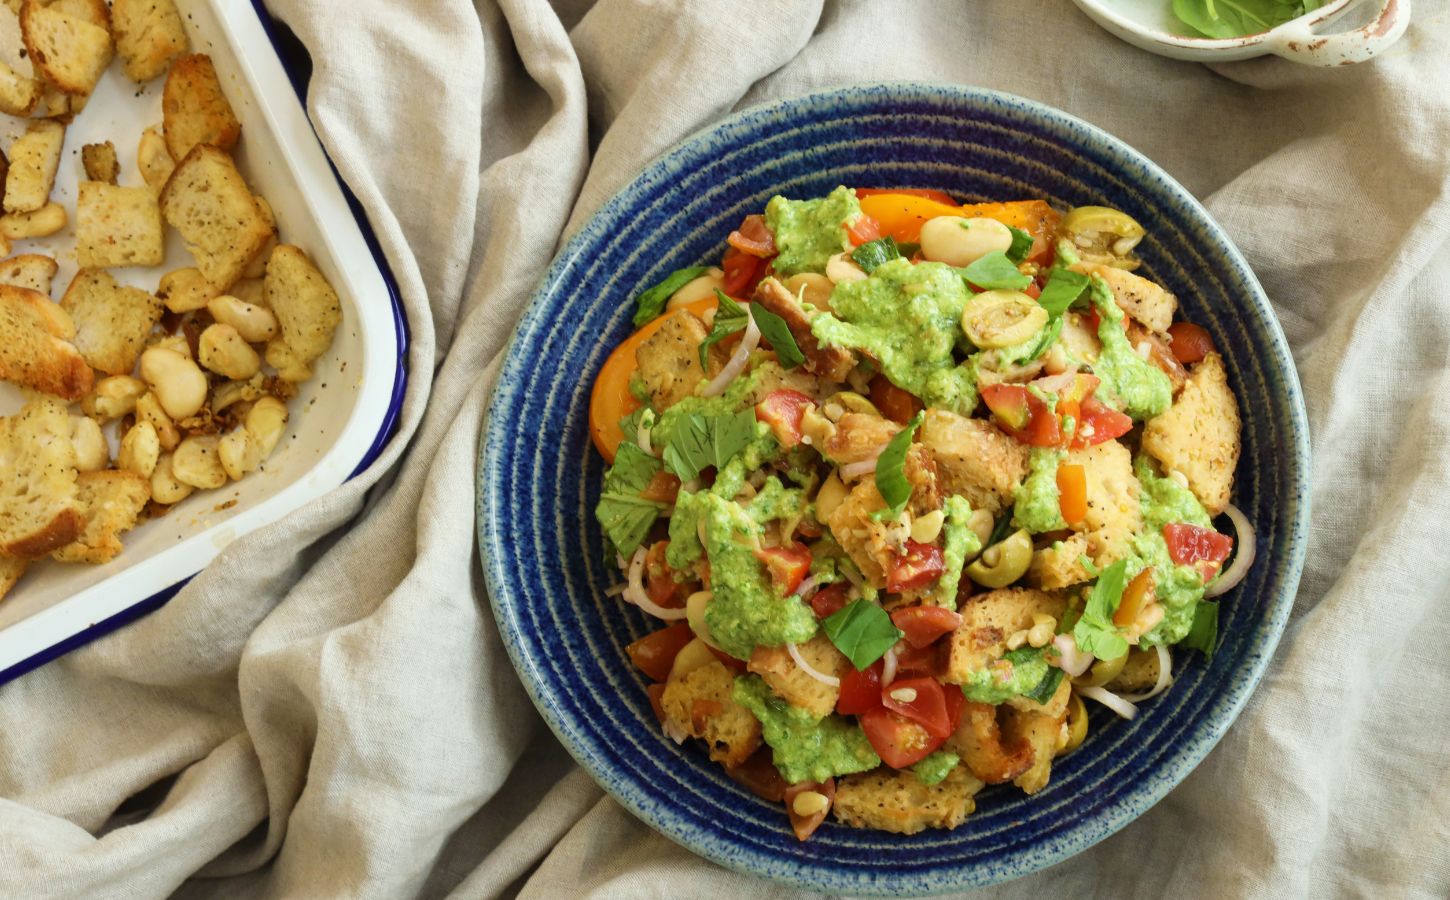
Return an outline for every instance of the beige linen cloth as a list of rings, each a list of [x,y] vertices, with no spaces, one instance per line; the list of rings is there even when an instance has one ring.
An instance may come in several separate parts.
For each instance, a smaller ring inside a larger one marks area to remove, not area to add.
[[[576,769],[532,710],[503,651],[484,595],[473,540],[477,441],[500,352],[536,281],[564,236],[658,152],[736,107],[828,86],[878,79],[926,79],[981,85],[1041,100],[1097,124],[1136,146],[1201,197],[1247,255],[1277,308],[1304,382],[1314,437],[1313,535],[1295,613],[1267,677],[1233,730],[1191,777],[1142,819],[1078,858],[987,893],[993,896],[1450,897],[1450,563],[1445,528],[1450,496],[1450,4],[1419,0],[1406,38],[1376,63],[1324,72],[1269,58],[1212,68],[1154,57],[1108,37],[1064,0],[878,3],[807,0],[606,0],[551,4],[528,0],[353,0],[348,4],[271,0],[315,58],[309,107],[323,142],[370,214],[401,285],[412,325],[411,374],[402,432],[373,470],[290,518],[238,541],[161,612],[0,689],[0,897],[477,897],[790,896],[790,890],[708,865],[635,820]]]

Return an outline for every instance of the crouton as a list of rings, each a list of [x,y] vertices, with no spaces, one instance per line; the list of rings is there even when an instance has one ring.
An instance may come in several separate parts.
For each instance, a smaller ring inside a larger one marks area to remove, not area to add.
[[[323,354],[331,344],[336,329],[341,320],[341,304],[338,296],[326,279],[301,249],[290,245],[278,245],[268,262],[264,285],[267,305],[275,315],[288,348],[304,363],[310,363]]]
[[[919,444],[911,444],[904,460],[903,472],[912,489],[907,509],[915,518],[942,508],[943,498],[940,490],[938,469],[933,455],[925,448]]]
[[[825,440],[820,448],[821,453],[838,466],[860,462],[876,457],[888,442],[901,430],[901,426],[889,420],[866,413],[847,412],[837,421],[835,431]]]
[[[0,261],[0,284],[28,289],[49,296],[53,280],[58,270],[58,264],[53,258],[39,254],[22,254]]]
[[[111,28],[111,11],[106,0],[39,0],[45,5],[50,8],[75,17],[98,27],[105,29],[109,32]]]
[[[29,212],[38,210],[47,205],[54,183],[64,143],[65,126],[53,121],[37,121],[29,124],[25,133],[16,139],[11,148],[5,187],[3,206],[6,212]]]
[[[114,144],[109,141],[97,144],[87,144],[82,147],[82,158],[84,170],[88,179],[113,185],[118,184],[119,168]]]
[[[255,194],[254,199],[266,222],[272,230],[272,234],[266,242],[261,246],[243,271],[242,278],[261,278],[265,276],[266,266],[269,261],[272,252],[278,244],[275,218],[269,202],[259,194]]]
[[[58,203],[52,202],[36,210],[25,212],[14,212],[0,215],[0,237],[4,237],[6,252],[9,253],[8,241],[44,237],[57,233],[67,225],[68,218],[65,208]]]
[[[760,723],[749,710],[735,702],[732,696],[734,676],[722,662],[714,661],[678,677],[671,677],[666,684],[661,700],[661,707],[667,720],[679,730],[693,737],[704,739],[709,746],[709,757],[728,766],[740,765],[760,746],[762,737]]]
[[[151,189],[159,194],[163,189],[174,171],[175,164],[157,127],[153,126],[144,130],[138,144],[137,155],[137,165],[143,180]]]
[[[1189,487],[1212,516],[1221,513],[1230,500],[1234,475],[1241,450],[1239,409],[1220,356],[1211,352],[1192,369],[1189,379],[1173,406],[1147,423],[1142,436],[1142,449],[1161,463],[1166,473],[1176,470],[1185,475]]]
[[[800,302],[775,277],[767,277],[757,286],[752,299],[764,308],[783,319],[805,360],[803,367],[806,371],[827,381],[844,382],[856,363],[853,353],[844,347],[823,347],[812,332],[809,320]]]
[[[821,387],[819,379],[807,373],[799,366],[789,370],[783,369],[776,361],[766,360],[757,364],[753,370],[754,384],[743,403],[753,407],[775,390],[795,390],[811,396],[817,396]],[[717,344],[711,347],[711,374],[715,374],[728,360],[729,355]],[[717,353],[720,359],[714,358]]]
[[[932,786],[923,785],[913,773],[881,767],[870,772],[846,776],[838,782],[833,807],[836,818],[849,826],[870,828],[902,834],[913,834],[928,828],[956,828],[975,810],[974,796],[984,785],[959,764],[943,780]]]
[[[75,15],[74,12],[91,10],[91,5],[67,11],[59,4],[47,6],[38,0],[25,0],[19,14],[22,38],[28,55],[37,72],[64,94],[89,95],[109,63],[113,52],[111,36],[106,27],[86,20],[91,15]]]
[[[180,163],[162,190],[160,203],[163,216],[182,235],[203,276],[223,291],[236,280],[259,249],[267,242],[273,232],[229,154],[215,146],[197,145]]]
[[[680,311],[667,317],[655,331],[638,346],[636,353],[639,374],[650,395],[651,406],[659,413],[692,394],[706,374],[700,364],[698,348],[708,334],[702,321],[689,311]]]
[[[46,296],[24,288],[0,284],[0,378],[69,400],[77,400],[89,392],[93,383],[93,373],[76,347],[70,342],[76,332],[70,316]]]
[[[60,562],[102,564],[115,558],[123,550],[119,535],[133,528],[151,495],[149,479],[132,471],[116,470],[83,472],[77,478],[77,499],[86,524],[76,540],[54,551],[51,556]]]
[[[204,54],[192,54],[178,57],[172,64],[163,89],[163,132],[171,157],[183,161],[196,145],[205,144],[229,152],[240,138],[241,126],[224,94],[210,57]]]
[[[1006,639],[1014,633],[1032,627],[1034,614],[1045,614],[1061,620],[1066,608],[1066,599],[1060,595],[1028,588],[1006,588],[972,596],[957,610],[962,616],[962,622],[950,638],[945,681],[958,684],[966,683],[972,673],[981,670],[1006,652]]]
[[[265,296],[265,283],[263,278],[257,278],[253,279],[243,278],[232,285],[228,290],[229,295],[251,305],[265,308],[267,304]]]
[[[1091,329],[1085,316],[1080,312],[1069,311],[1063,317],[1063,327],[1060,340],[1063,347],[1070,356],[1083,363],[1090,365],[1096,362],[1101,351],[1101,342],[1095,330]]]
[[[887,506],[872,478],[866,478],[857,483],[844,500],[829,515],[826,522],[836,540],[868,581],[877,588],[885,588],[887,567],[892,565],[896,554],[887,539],[888,524],[871,519],[870,514]]]
[[[35,560],[75,540],[86,523],[77,499],[75,453],[71,440],[72,424],[64,404],[50,397],[31,401],[18,414],[0,419],[0,471],[7,475],[0,483],[0,556]]]
[[[0,112],[22,118],[30,116],[39,104],[44,92],[44,85],[36,79],[24,76],[18,73],[8,65],[0,62]]]
[[[85,359],[93,368],[110,375],[123,375],[131,373],[152,329],[162,316],[162,304],[155,296],[143,290],[119,284],[109,273],[98,269],[82,269],[74,276],[61,301],[61,306],[73,319],[76,329],[75,345]]]
[[[145,187],[122,187],[97,181],[82,181],[79,186],[77,205],[76,253],[79,266],[90,268],[160,265],[165,259],[164,233],[156,195]]]
[[[1002,710],[1002,732],[1007,740],[1031,747],[1033,763],[1029,768],[1013,779],[1013,783],[1029,795],[1038,792],[1049,783],[1052,762],[1059,747],[1066,743],[1062,727],[1066,720],[1065,701],[1064,710],[1059,714],[1051,715],[1024,711],[1010,706]]]
[[[1160,674],[1160,665],[1158,653],[1154,650],[1144,649],[1135,649],[1129,653],[1123,668],[1113,681],[1108,685],[1108,689],[1120,693],[1134,693],[1148,691],[1155,686]]]
[[[169,272],[161,278],[156,294],[171,312],[180,314],[204,308],[213,299],[221,295],[221,291],[207,281],[196,268],[189,267]]]
[[[1035,749],[1019,735],[1005,735],[998,716],[1003,707],[971,701],[964,704],[960,722],[956,730],[947,740],[946,747],[959,755],[963,764],[977,778],[989,784],[999,784],[1015,778],[1031,768],[1035,760]]]
[[[935,457],[941,490],[944,494],[964,496],[974,509],[983,509],[996,515],[1013,504],[1015,492],[1028,472],[1029,448],[1004,434],[989,422],[965,417],[940,409],[928,409],[919,434],[920,441]]]
[[[1104,568],[1129,555],[1133,538],[1143,525],[1139,498],[1140,488],[1132,469],[1131,454],[1127,448],[1114,439],[1084,449],[1071,451],[1064,460],[1063,465],[1082,465],[1085,471],[1087,492],[1087,515],[1073,528],[1086,534],[1091,559],[1098,568]]]
[[[1076,533],[1067,538],[1034,551],[1026,578],[1028,584],[1043,590],[1055,590],[1090,580],[1091,576],[1083,562],[1084,556],[1090,560],[1088,540],[1085,534]]]
[[[114,0],[111,12],[117,53],[122,57],[124,74],[137,84],[149,81],[163,73],[174,58],[187,52],[189,45],[180,15],[173,0]]]
[[[1090,268],[1090,274],[1100,276],[1108,285],[1118,306],[1154,333],[1165,333],[1172,322],[1177,306],[1176,297],[1158,284],[1126,270],[1108,265],[1098,265]]]
[[[23,575],[28,565],[28,560],[9,557],[0,557],[0,601],[5,597]]]
[[[834,711],[840,692],[840,687],[826,684],[807,673],[793,660],[785,647],[772,647],[760,646],[754,652],[748,664],[748,670],[761,676],[777,696],[819,718],[827,715]],[[849,663],[824,634],[818,634],[808,642],[798,645],[797,650],[810,666],[822,674],[839,678],[846,670]]]

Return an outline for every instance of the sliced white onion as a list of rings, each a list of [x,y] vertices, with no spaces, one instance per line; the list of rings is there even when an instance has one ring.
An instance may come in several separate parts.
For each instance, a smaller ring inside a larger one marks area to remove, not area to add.
[[[672,740],[678,745],[682,745],[689,736],[687,732],[677,723],[665,715],[662,721],[662,729],[666,736]]]
[[[636,444],[642,451],[649,455],[653,456],[654,454],[651,442],[651,428],[641,425],[637,428],[636,439]]]
[[[814,668],[800,653],[796,644],[787,642],[786,647],[790,656],[796,664],[805,674],[818,681],[831,687],[840,687],[840,682],[839,678],[825,674]]]
[[[753,316],[748,311],[749,304],[741,304],[747,311],[747,324],[742,340],[722,370],[701,392],[704,397],[719,396],[733,380],[744,370],[750,355],[758,346],[761,334]]]
[[[617,552],[616,555],[616,563],[618,567],[622,572],[628,570],[629,562],[622,554]]]
[[[656,604],[649,598],[642,581],[646,550],[641,546],[633,556],[629,565],[628,580],[623,596],[625,600],[635,605],[647,613],[665,621],[680,620],[686,618],[687,613],[685,609],[667,609]]]
[[[881,684],[883,688],[887,687],[894,682],[897,672],[898,662],[894,645],[892,648],[888,649],[883,657],[883,669],[881,679]]]
[[[1094,655],[1080,651],[1072,634],[1060,634],[1055,637],[1053,643],[1059,652],[1060,658],[1059,666],[1068,676],[1077,677],[1085,673],[1095,660]]]
[[[873,456],[868,459],[839,466],[839,475],[843,481],[861,477],[875,472],[880,454],[884,449],[884,445],[882,450],[878,450]]]
[[[1138,703],[1156,696],[1164,691],[1173,683],[1172,668],[1172,655],[1166,646],[1160,644],[1155,647],[1158,655],[1159,669],[1158,678],[1154,686],[1147,692],[1136,694],[1124,694],[1120,698],[1132,703]]]
[[[811,575],[803,580],[794,593],[802,599],[807,599],[814,594],[818,586],[817,576]]]
[[[1096,701],[1107,707],[1124,719],[1132,720],[1137,715],[1138,709],[1133,703],[1101,687],[1076,687],[1077,692],[1083,696]]]
[[[1225,511],[1233,523],[1236,533],[1235,539],[1236,547],[1235,557],[1228,569],[1223,571],[1211,584],[1204,593],[1204,598],[1213,598],[1227,592],[1239,584],[1245,577],[1255,558],[1256,552],[1256,536],[1254,528],[1243,512],[1231,503],[1226,506]]]

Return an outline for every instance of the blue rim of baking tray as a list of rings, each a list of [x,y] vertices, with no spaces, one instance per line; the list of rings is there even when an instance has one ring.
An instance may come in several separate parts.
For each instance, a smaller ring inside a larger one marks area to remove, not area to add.
[[[360,462],[346,480],[351,480],[373,464],[396,432],[407,382],[406,352],[410,339],[410,330],[396,280],[361,204],[339,174],[324,147],[324,154],[383,279],[390,300],[399,352],[389,405],[376,436]],[[164,605],[190,581],[194,574],[89,627],[7,668],[0,671],[0,686],[132,622]],[[262,0],[252,0],[252,4],[292,86],[305,111],[307,89],[312,67],[305,48],[285,26],[273,18]]]

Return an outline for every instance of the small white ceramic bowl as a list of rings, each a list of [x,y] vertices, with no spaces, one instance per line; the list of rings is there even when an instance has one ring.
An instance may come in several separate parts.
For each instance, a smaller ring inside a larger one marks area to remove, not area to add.
[[[1332,0],[1320,8],[1262,33],[1227,39],[1214,39],[1192,36],[1191,30],[1173,15],[1171,0],[1074,0],[1077,6],[1102,27],[1127,42],[1158,55],[1199,62],[1227,62],[1271,54],[1308,65],[1328,67],[1363,62],[1384,51],[1404,34],[1411,18],[1411,0]],[[1352,9],[1377,6],[1367,24],[1351,30],[1328,34],[1319,33]]]

